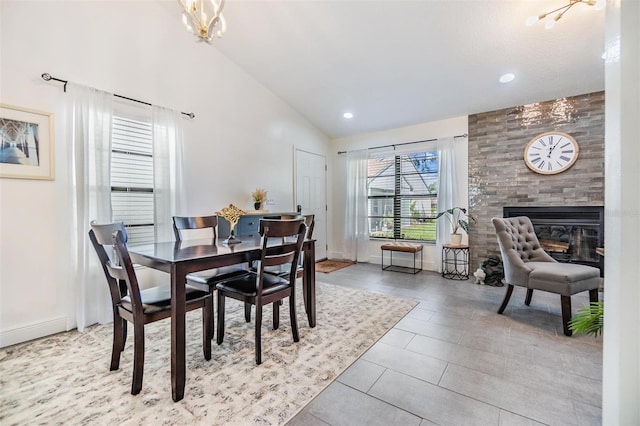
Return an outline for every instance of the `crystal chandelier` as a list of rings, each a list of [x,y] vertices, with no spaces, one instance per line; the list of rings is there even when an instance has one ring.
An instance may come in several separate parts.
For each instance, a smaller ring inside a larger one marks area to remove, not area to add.
[[[210,44],[214,37],[221,37],[226,30],[226,24],[221,12],[224,6],[225,0],[178,0],[183,9],[182,16],[182,20],[186,28],[198,38],[198,41],[204,41]]]
[[[547,17],[544,27],[548,29],[552,28],[558,20],[562,18],[563,15],[575,5],[581,3],[590,6],[594,6],[594,10],[602,10],[606,5],[606,0],[568,0],[567,4],[554,10],[535,16],[530,16],[526,21],[526,26],[531,26]]]

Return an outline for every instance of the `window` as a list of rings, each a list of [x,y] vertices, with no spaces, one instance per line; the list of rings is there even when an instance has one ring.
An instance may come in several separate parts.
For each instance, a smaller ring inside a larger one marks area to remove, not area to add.
[[[437,192],[438,172],[438,157],[436,151],[428,151],[378,158],[369,158],[368,163],[368,176],[367,187],[368,193],[369,235],[373,238],[386,238],[427,241],[434,242],[436,238]]]
[[[112,121],[111,195],[113,220],[125,223],[130,244],[142,244],[154,241],[154,192],[153,153],[153,132],[151,121],[147,121],[114,115]]]

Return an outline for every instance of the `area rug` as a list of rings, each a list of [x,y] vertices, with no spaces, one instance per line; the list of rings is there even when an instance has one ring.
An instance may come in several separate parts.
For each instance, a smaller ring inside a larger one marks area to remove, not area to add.
[[[355,264],[355,262],[342,260],[329,259],[316,263],[316,272],[329,273]]]
[[[416,302],[322,283],[317,283],[317,327],[308,327],[301,298],[297,296],[300,342],[292,342],[287,302],[281,308],[279,330],[272,330],[271,308],[266,306],[263,316],[263,364],[256,366],[254,356],[254,323],[245,323],[241,304],[231,300],[227,302],[227,322],[225,340],[222,345],[213,344],[211,361],[203,360],[201,316],[198,310],[187,313],[187,378],[184,399],[176,403],[171,400],[170,369],[170,320],[148,324],[145,329],[146,345],[143,388],[139,395],[130,395],[132,374],[133,338],[131,330],[118,371],[109,371],[112,336],[112,324],[94,326],[82,333],[72,331],[5,348],[0,350],[0,424],[48,424],[151,425],[195,424],[222,425],[284,424],[412,309]]]

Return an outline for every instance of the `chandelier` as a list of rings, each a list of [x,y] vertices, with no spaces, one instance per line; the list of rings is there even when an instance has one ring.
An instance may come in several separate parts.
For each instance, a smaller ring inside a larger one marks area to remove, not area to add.
[[[602,10],[606,5],[606,0],[568,0],[567,4],[554,10],[535,16],[530,16],[526,21],[526,26],[531,26],[547,17],[544,27],[548,29],[552,28],[557,21],[561,19],[563,15],[575,5],[581,3],[590,6],[594,6],[594,10]]]
[[[182,16],[182,20],[187,30],[193,33],[198,39],[198,41],[204,41],[210,44],[214,37],[221,37],[226,30],[226,23],[222,14],[222,10],[224,6],[225,0],[178,0],[183,9]]]

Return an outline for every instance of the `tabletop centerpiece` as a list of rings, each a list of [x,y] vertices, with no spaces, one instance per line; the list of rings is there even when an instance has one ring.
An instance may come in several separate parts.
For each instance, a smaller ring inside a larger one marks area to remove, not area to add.
[[[246,214],[246,212],[232,204],[230,205],[224,208],[220,211],[216,212],[217,215],[222,217],[230,223],[230,234],[228,238],[223,241],[224,244],[231,245],[243,242],[235,237],[235,227],[239,220],[242,215]]]

